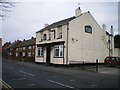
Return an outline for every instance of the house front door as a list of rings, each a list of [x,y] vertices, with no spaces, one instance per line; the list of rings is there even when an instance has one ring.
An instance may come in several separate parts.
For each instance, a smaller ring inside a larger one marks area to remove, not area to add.
[[[50,47],[47,47],[46,54],[46,64],[48,64],[49,66],[50,62],[50,54],[51,50]]]

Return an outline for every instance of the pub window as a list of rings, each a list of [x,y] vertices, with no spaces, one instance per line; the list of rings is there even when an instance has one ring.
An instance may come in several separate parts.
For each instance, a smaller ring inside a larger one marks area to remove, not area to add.
[[[55,45],[55,52],[54,57],[63,57],[63,45]]]
[[[92,34],[92,27],[88,25],[86,26],[85,27],[85,32],[88,33]]]
[[[37,55],[39,56],[43,56],[43,48],[42,47],[38,47],[38,51]]]

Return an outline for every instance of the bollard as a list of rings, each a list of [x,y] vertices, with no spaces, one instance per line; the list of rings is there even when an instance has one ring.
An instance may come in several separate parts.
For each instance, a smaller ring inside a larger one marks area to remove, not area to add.
[[[98,72],[98,59],[96,59],[96,72]]]

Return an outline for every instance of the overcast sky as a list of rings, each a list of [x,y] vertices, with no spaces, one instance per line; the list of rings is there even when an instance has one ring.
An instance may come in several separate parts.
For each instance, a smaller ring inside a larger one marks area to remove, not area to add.
[[[103,23],[106,24],[107,30],[108,32],[111,25],[113,25],[116,34],[117,32],[118,34],[118,2],[79,2],[78,1],[74,2],[75,1],[65,2],[66,1],[57,2],[39,1],[34,0],[34,2],[30,2],[33,0],[28,1],[28,0],[25,2],[21,2],[17,3],[15,8],[12,8],[12,12],[11,13],[7,13],[6,12],[7,16],[2,22],[2,33],[3,43],[10,41],[12,42],[18,39],[20,40],[32,38],[30,37],[34,36],[35,38],[36,31],[37,31],[43,28],[45,23],[51,24],[57,21],[68,18],[75,15],[75,10],[78,6],[78,3],[79,3],[83,13],[89,11],[90,11],[93,16],[101,27]],[[116,1],[118,0],[115,0]]]

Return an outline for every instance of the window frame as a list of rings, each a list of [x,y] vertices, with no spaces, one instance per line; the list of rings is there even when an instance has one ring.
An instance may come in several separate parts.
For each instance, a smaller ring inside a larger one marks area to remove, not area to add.
[[[54,48],[54,58],[63,58],[64,56],[64,49],[63,45],[55,45]],[[58,55],[56,55],[56,50],[58,50]],[[62,51],[62,55],[61,53]]]
[[[62,37],[62,26],[59,26],[58,29],[58,38],[56,39],[61,39]]]
[[[89,25],[85,25],[84,27],[85,33],[87,33],[92,34],[93,32],[93,28]]]
[[[39,57],[43,57],[43,52],[44,54],[43,50],[43,47],[37,47],[37,56]]]

